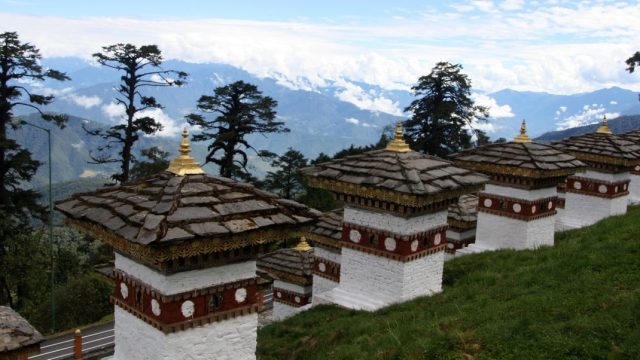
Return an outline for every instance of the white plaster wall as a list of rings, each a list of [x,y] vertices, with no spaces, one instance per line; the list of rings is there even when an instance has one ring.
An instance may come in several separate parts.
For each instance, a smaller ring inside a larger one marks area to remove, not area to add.
[[[313,299],[315,302],[315,297],[318,295],[333,289],[333,288],[337,287],[339,283],[320,276],[314,275],[313,278]]]
[[[476,228],[471,228],[473,229],[468,229],[464,231],[460,232],[450,229],[447,230],[446,235],[448,239],[458,240],[458,241],[470,238],[474,236],[476,232]]]
[[[598,172],[590,170],[585,171],[587,172],[575,174],[579,177],[590,178],[604,181],[613,182],[624,181],[629,179],[630,174],[629,172],[625,172],[614,174]]]
[[[491,250],[508,248],[513,249],[532,249],[544,245],[554,245],[554,239],[555,216],[550,216],[530,221],[524,221],[482,212],[478,212],[478,216],[476,236],[475,244],[470,245],[469,248]]]
[[[531,190],[514,188],[510,187],[497,185],[493,184],[486,184],[483,192],[485,193],[508,197],[516,198],[530,201],[535,200],[556,196],[557,194],[557,187],[553,187],[538,189]]]
[[[220,322],[216,322],[166,335],[115,305],[115,347],[114,360],[212,360],[247,360],[256,359],[255,353],[257,342],[257,335],[258,315],[255,313]]]
[[[242,279],[252,278],[256,276],[256,261],[248,261],[204,269],[181,272],[166,276],[142,264],[140,264],[120,254],[116,253],[115,258],[115,267],[153,287],[164,295],[170,295],[230,282],[236,281]]]
[[[316,246],[315,248],[314,246],[314,256],[317,257],[323,258],[330,261],[340,264],[340,259],[341,255],[338,253],[332,252],[328,250]]]
[[[394,216],[388,213],[383,213],[364,209],[345,206],[344,211],[344,221],[357,225],[364,226],[372,229],[388,231],[403,235],[410,235],[429,230],[447,223],[447,210],[434,213],[408,218]]]
[[[342,291],[370,298],[388,304],[413,298],[422,295],[426,295],[440,291],[442,282],[442,270],[444,262],[443,252],[420,258],[406,263],[365,253],[347,248],[343,248],[342,257],[341,277],[339,287]]]
[[[278,288],[286,290],[293,292],[304,294],[309,294],[312,290],[312,286],[303,286],[286,282],[279,280],[274,280],[273,284],[273,288]]]
[[[625,214],[627,209],[628,195],[610,199],[567,192],[566,197],[565,208],[558,226],[559,230],[564,230],[578,228],[591,225],[607,217]]]
[[[563,208],[556,208],[557,213],[555,217],[555,230],[556,232],[565,230],[563,225],[564,213],[565,212]]]
[[[632,174],[631,176],[630,174],[629,194],[629,198],[628,200],[629,204],[633,204],[634,205],[640,203],[640,175],[636,175]]]

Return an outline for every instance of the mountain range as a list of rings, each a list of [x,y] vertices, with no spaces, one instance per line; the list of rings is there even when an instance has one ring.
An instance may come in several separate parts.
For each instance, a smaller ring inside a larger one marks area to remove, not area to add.
[[[187,85],[177,88],[145,88],[145,95],[154,95],[165,108],[152,114],[166,127],[161,134],[143,138],[139,148],[156,145],[174,154],[177,148],[179,131],[186,123],[183,116],[195,111],[196,100],[203,94],[212,94],[214,88],[239,80],[254,84],[266,95],[276,99],[278,118],[291,129],[290,133],[265,136],[253,136],[249,141],[259,149],[267,149],[280,154],[290,147],[299,150],[309,158],[314,158],[321,152],[332,154],[350,145],[366,145],[378,141],[384,127],[408,116],[402,111],[414,98],[409,90],[389,90],[373,85],[346,79],[324,81],[322,85],[301,78],[290,80],[276,74],[272,77],[258,77],[234,66],[223,64],[197,64],[174,60],[163,62],[163,68],[185,71],[189,74]],[[113,168],[88,164],[88,151],[97,147],[100,140],[89,136],[80,128],[83,121],[90,128],[111,125],[118,121],[121,110],[112,101],[121,73],[77,58],[45,58],[42,65],[66,72],[73,80],[65,82],[46,82],[42,84],[24,84],[56,95],[56,101],[45,110],[72,115],[67,127],[64,131],[54,130],[54,161],[60,164],[54,172],[54,180],[63,181],[96,174],[108,174]],[[474,98],[478,104],[492,105],[489,123],[479,125],[494,139],[500,137],[511,139],[518,131],[521,119],[526,119],[530,135],[537,136],[552,130],[564,129],[596,122],[606,114],[609,119],[622,115],[640,114],[640,103],[636,92],[619,88],[610,88],[586,93],[567,95],[517,91],[508,89],[489,93],[474,90]],[[16,137],[31,149],[36,159],[45,160],[44,132],[25,126]],[[207,144],[193,143],[195,158],[203,160]],[[268,166],[253,158],[252,165],[258,175],[264,174]],[[26,111],[17,115],[32,116]],[[30,121],[39,121],[33,116]]]

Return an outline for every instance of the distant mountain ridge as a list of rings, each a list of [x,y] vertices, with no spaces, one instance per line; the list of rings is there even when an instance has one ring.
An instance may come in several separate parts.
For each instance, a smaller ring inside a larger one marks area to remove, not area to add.
[[[596,131],[596,130],[601,124],[598,123],[589,125],[572,128],[560,131],[556,131],[548,132],[536,138],[537,141],[548,142],[561,140],[572,136],[576,136]],[[635,130],[640,129],[640,115],[634,115],[630,116],[622,116],[615,119],[608,120],[608,126],[614,134],[620,134]]]

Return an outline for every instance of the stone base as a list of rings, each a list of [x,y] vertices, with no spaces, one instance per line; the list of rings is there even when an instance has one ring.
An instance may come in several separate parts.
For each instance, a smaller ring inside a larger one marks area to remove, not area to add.
[[[470,245],[466,248],[456,251],[464,254],[501,249],[533,249],[543,246],[554,246],[554,234],[555,216],[549,216],[534,220],[527,221],[519,220],[508,217],[500,216],[483,212],[478,212],[478,224],[475,243]]]
[[[314,295],[314,304],[330,303],[352,309],[372,311],[391,304],[410,300],[416,297],[430,295],[441,291],[444,260],[444,250],[412,261],[403,262],[365,253],[344,247],[342,251],[341,280],[338,287],[322,294]]]
[[[252,360],[256,358],[258,314],[254,313],[219,322],[215,322],[169,334],[165,334],[120,308],[115,306],[115,347],[114,360],[173,360],[177,359],[190,360],[207,360],[212,359],[237,360]]]
[[[565,208],[561,218],[559,218],[556,228],[559,231],[574,229],[592,225],[605,218],[625,214],[627,210],[628,200],[628,196],[622,196],[611,199],[566,192],[566,197]]]

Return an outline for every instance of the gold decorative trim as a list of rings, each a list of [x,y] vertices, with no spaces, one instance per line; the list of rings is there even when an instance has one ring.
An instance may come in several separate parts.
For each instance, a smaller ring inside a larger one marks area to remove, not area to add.
[[[635,160],[614,157],[605,155],[598,155],[580,151],[567,149],[563,150],[575,156],[578,160],[597,163],[610,165],[621,166],[627,168],[631,168],[639,163],[639,159],[633,159]]]
[[[448,225],[449,225],[449,229],[454,229],[467,230],[473,228],[475,228],[477,224],[477,220],[471,221],[463,221],[449,218],[447,221]]]
[[[328,179],[313,177],[307,177],[310,186],[319,188],[338,193],[384,201],[410,207],[423,207],[435,203],[458,197],[462,195],[478,191],[484,186],[484,183],[475,185],[465,186],[460,189],[451,191],[443,191],[439,193],[431,195],[417,195],[402,193],[390,190],[375,188]]]
[[[570,176],[575,173],[584,169],[584,167],[577,167],[564,169],[550,170],[531,169],[497,164],[468,161],[453,159],[454,163],[458,166],[465,168],[474,170],[485,173],[489,173],[505,175],[515,177],[521,177],[533,179],[540,179]]]
[[[70,225],[88,233],[94,237],[111,245],[116,251],[162,271],[161,264],[168,261],[208,254],[239,249],[252,246],[262,245],[299,237],[307,232],[304,227],[298,230],[284,229],[260,229],[245,233],[227,235],[223,237],[207,239],[198,239],[176,243],[162,244],[147,246],[129,241],[107,230],[96,224],[90,224],[66,217],[65,222]]]
[[[338,240],[320,235],[319,235],[311,233],[307,234],[308,239],[316,243],[321,244],[327,247],[339,250],[341,249],[340,240]]]
[[[302,252],[308,252],[313,250],[313,249],[307,242],[305,237],[303,235],[300,239],[299,243],[294,248],[294,250]]]

